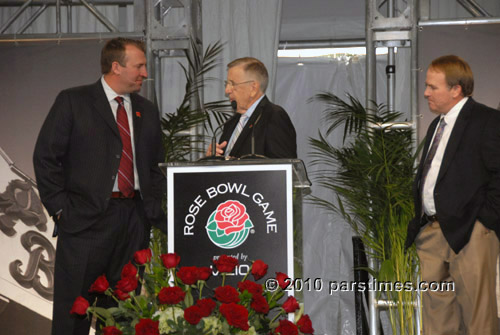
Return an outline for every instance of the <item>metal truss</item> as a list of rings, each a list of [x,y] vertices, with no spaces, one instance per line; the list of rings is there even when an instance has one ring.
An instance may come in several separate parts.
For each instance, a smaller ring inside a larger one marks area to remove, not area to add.
[[[15,0],[0,0],[0,7],[18,7],[5,23],[0,23],[0,43],[45,42],[59,42],[79,40],[99,40],[117,37],[123,37],[143,39],[146,43],[147,70],[150,75],[145,84],[145,94],[147,98],[161,106],[161,95],[156,96],[155,92],[161,92],[162,78],[161,59],[165,57],[184,57],[192,54],[192,47],[196,48],[201,52],[202,44],[201,0],[27,0],[23,1]],[[72,33],[72,19],[74,10],[87,9],[107,30],[108,32]],[[50,7],[55,8],[55,33],[41,33],[25,34],[26,30]],[[119,19],[117,26],[99,10],[99,6],[118,6]],[[32,14],[28,18],[14,34],[5,34],[28,8]],[[134,32],[126,31],[127,7],[133,6],[134,18]],[[192,136],[194,145],[203,146],[196,139],[203,134],[203,127],[199,126],[190,130],[188,135]],[[195,108],[199,107],[199,97],[194,97],[191,105]],[[173,12],[183,19],[173,20]],[[62,26],[64,14],[66,25]],[[196,42],[191,44],[190,39]],[[198,158],[193,155],[192,159]]]

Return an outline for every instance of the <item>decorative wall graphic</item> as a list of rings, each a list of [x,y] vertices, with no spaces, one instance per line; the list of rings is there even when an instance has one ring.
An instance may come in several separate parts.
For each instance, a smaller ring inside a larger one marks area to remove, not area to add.
[[[35,312],[47,318],[51,318],[52,310],[53,283],[56,239],[52,238],[48,226],[52,226],[50,219],[42,204],[38,194],[35,181],[15,166],[5,151],[0,146],[0,247],[3,251],[0,255],[0,294],[11,300],[21,303]]]

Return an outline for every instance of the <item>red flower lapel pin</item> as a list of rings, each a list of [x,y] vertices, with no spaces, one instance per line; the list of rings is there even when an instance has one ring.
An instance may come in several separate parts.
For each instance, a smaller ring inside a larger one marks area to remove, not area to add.
[[[141,112],[137,111],[135,113],[138,118],[142,117],[141,116]]]

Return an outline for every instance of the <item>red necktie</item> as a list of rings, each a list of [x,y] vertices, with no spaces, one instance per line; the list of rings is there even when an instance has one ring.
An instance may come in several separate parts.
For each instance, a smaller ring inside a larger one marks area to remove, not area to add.
[[[122,142],[122,153],[118,173],[118,187],[121,193],[128,197],[131,196],[134,191],[134,178],[133,155],[130,130],[128,120],[122,97],[117,97],[114,99],[118,102],[117,115],[117,123]]]

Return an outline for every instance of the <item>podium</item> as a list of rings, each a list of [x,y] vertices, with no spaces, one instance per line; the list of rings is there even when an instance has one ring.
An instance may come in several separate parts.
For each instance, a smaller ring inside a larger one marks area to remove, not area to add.
[[[181,266],[212,266],[212,260],[224,254],[237,258],[239,263],[234,272],[225,280],[229,284],[234,284],[242,279],[249,271],[252,261],[260,259],[270,266],[265,278],[275,277],[277,271],[285,273],[291,278],[299,278],[302,272],[302,198],[310,189],[311,184],[302,161],[297,159],[249,159],[247,160],[231,160],[165,163],[160,165],[167,178],[168,252],[175,252],[181,256]],[[218,276],[214,266],[213,275]]]

